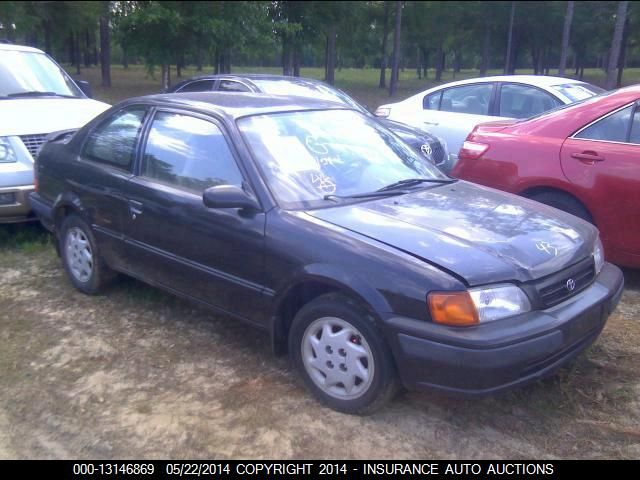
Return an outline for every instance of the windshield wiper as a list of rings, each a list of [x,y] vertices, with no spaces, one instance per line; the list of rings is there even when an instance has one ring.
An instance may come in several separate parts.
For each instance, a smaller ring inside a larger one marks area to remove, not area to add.
[[[398,190],[394,190],[392,191],[377,191],[371,192],[361,193],[350,195],[342,195],[328,194],[323,197],[324,200],[330,200],[334,201],[346,199],[360,198],[381,197],[393,196],[394,195],[409,193],[408,191]]]
[[[457,181],[457,179],[449,178],[451,179],[441,179],[415,178],[411,178],[398,181],[391,184],[383,187],[377,190],[376,192],[387,192],[396,189],[400,187],[408,187],[424,183],[449,184]]]
[[[10,93],[5,96],[7,97],[19,97],[42,96],[53,96],[69,98],[77,98],[72,96],[68,95],[59,94],[55,92],[45,91],[26,91],[22,92]]]

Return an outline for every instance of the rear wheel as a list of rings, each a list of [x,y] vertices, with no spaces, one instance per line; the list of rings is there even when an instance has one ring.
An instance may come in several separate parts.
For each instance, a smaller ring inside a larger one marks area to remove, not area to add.
[[[88,294],[97,294],[114,278],[115,274],[104,262],[100,255],[96,241],[89,226],[78,215],[70,215],[63,220],[60,230],[59,241],[61,255],[65,269],[70,280],[77,289]]]
[[[589,212],[584,205],[572,196],[559,192],[542,192],[526,196],[531,199],[539,202],[559,209],[576,216],[590,223],[595,224]]]
[[[392,398],[397,391],[398,383],[391,353],[373,319],[366,310],[347,297],[337,294],[329,294],[320,296],[303,307],[295,317],[289,335],[289,350],[294,364],[304,380],[306,385],[316,398],[329,407],[342,412],[362,415],[371,413],[380,408]]]

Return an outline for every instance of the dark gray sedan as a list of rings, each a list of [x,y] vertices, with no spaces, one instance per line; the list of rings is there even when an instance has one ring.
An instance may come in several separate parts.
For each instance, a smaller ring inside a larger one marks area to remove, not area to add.
[[[34,210],[55,236],[66,273],[76,289],[95,294],[119,271],[268,331],[276,352],[288,352],[310,391],[322,402],[342,412],[366,414],[385,404],[402,384],[408,388],[472,394],[490,393],[538,379],[570,360],[596,339],[623,291],[621,270],[604,261],[597,230],[588,223],[556,209],[512,195],[449,178],[370,117],[340,104],[289,97],[249,94],[228,95],[211,93],[155,96],[132,99],[111,108],[72,136],[61,134],[45,145],[37,161],[38,191],[31,196]]]

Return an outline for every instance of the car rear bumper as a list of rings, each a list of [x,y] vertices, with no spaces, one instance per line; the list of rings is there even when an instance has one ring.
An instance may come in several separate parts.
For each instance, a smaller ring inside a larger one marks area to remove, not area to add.
[[[53,209],[52,205],[42,198],[37,192],[32,192],[29,197],[33,211],[44,227],[48,229],[49,231],[53,231],[54,226]]]
[[[591,344],[599,335],[609,315],[615,308],[622,294],[624,283],[622,272],[610,263],[606,265],[590,287],[565,302],[547,310],[534,312],[476,327],[466,328],[451,328],[406,318],[392,317],[385,321],[401,378],[406,387],[412,389],[433,389],[462,394],[488,394],[518,386],[546,376],[572,359]]]
[[[24,185],[22,186],[0,187],[0,223],[12,223],[36,220],[31,211],[31,207],[29,195],[34,189],[34,185]]]

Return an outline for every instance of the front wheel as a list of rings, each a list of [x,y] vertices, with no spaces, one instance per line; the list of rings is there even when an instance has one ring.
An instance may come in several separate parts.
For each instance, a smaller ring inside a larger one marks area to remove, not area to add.
[[[322,295],[304,306],[295,317],[289,335],[289,351],[295,365],[309,390],[324,404],[338,411],[354,414],[369,414],[380,408],[392,398],[397,390],[398,382],[390,350],[370,314],[363,308],[347,297],[335,294]]]

